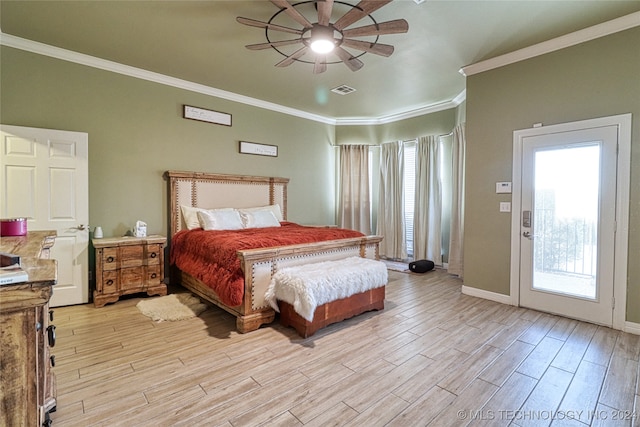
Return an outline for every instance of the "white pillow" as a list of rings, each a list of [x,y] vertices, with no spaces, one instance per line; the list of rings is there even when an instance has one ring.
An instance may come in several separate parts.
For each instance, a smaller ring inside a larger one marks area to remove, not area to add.
[[[241,215],[243,223],[245,228],[255,228],[276,227],[280,227],[281,225],[271,210],[258,210],[253,212],[242,212]]]
[[[205,209],[191,207],[185,205],[181,205],[181,211],[182,215],[183,225],[189,230],[200,228],[200,224],[197,215],[197,211],[202,211]]]
[[[275,205],[271,205],[249,208],[244,208],[238,209],[241,213],[248,212],[265,211],[263,210],[271,211],[275,217],[278,221],[283,221],[283,217],[281,209],[279,204],[273,204]]]
[[[243,228],[243,223],[239,213],[232,209],[227,210],[204,210],[197,213],[200,223],[201,228],[205,230],[235,230]]]
[[[233,211],[233,208],[207,209],[202,208],[198,208],[185,205],[181,205],[181,210],[183,222],[184,227],[189,230],[201,228],[201,224],[197,215],[198,212],[207,211]]]

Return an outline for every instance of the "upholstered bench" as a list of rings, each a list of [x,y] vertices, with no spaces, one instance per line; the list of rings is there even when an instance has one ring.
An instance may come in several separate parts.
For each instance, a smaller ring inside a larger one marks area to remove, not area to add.
[[[371,259],[358,257],[352,257],[344,259],[284,268],[275,272],[264,298],[275,310],[280,312],[281,325],[294,327],[300,336],[306,338],[314,334],[318,329],[371,310],[380,310],[384,308],[385,286],[388,280],[386,265],[382,262]]]

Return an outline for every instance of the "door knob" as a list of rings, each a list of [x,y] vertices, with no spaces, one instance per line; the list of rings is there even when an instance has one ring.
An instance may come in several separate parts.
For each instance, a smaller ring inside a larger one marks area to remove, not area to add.
[[[80,224],[80,225],[76,227],[77,229],[82,231],[87,229],[87,228],[84,224]]]
[[[525,237],[531,240],[532,238],[533,240],[534,235],[530,234],[530,232],[529,231],[525,231],[524,233],[523,231],[523,237]]]

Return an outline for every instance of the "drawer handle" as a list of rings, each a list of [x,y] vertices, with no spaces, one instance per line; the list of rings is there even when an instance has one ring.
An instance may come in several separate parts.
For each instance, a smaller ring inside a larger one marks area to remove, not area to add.
[[[54,312],[53,310],[49,310],[49,320],[52,321],[54,320]]]
[[[109,263],[113,262],[114,261],[114,257],[112,256],[108,256],[110,257],[107,257],[106,261]]]
[[[158,276],[157,275],[156,273],[152,273],[151,276],[152,279],[154,279]]]
[[[152,258],[156,258],[157,257],[157,253],[154,252],[150,254],[151,259]]]
[[[51,367],[55,367],[55,355],[51,355],[50,358]]]
[[[114,283],[113,279],[110,279],[106,281],[106,285],[110,286],[111,285]]]
[[[56,329],[55,325],[51,325],[47,328],[48,342],[50,347],[54,347],[55,345],[56,340],[55,329]]]

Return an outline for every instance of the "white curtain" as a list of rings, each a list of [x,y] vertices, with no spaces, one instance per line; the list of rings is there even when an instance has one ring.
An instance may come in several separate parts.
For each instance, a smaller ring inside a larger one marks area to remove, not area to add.
[[[386,258],[403,260],[407,259],[404,218],[404,197],[403,186],[404,166],[403,143],[400,141],[381,145],[380,172],[380,190],[377,217],[377,234],[384,236],[380,246],[380,255]]]
[[[463,123],[456,126],[453,131],[452,159],[452,191],[453,195],[452,206],[450,232],[450,242],[448,264],[448,272],[463,277],[463,248],[464,226],[464,214],[465,208],[464,204],[465,192],[465,153],[466,149],[465,124]]]
[[[340,195],[339,220],[341,227],[359,231],[367,235],[371,234],[370,194],[369,185],[369,147],[366,145],[342,145],[340,148]]]
[[[415,187],[415,199],[413,233],[413,256],[414,260],[427,259],[431,260],[437,265],[442,265],[442,235],[441,231],[442,217],[442,195],[440,175],[440,146],[438,137],[432,135],[420,137],[416,146]]]

